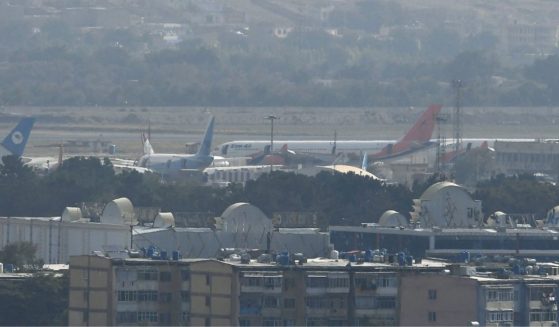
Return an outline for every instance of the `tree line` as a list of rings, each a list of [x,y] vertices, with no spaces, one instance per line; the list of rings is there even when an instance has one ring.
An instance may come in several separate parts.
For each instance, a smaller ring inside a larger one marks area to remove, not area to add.
[[[142,51],[146,38],[127,30],[108,30],[96,35],[81,35],[61,23],[46,22],[40,34],[33,34],[30,27],[20,23],[0,22],[0,105],[67,106],[320,106],[324,107],[415,106],[452,101],[451,79],[464,80],[463,101],[467,106],[536,106],[559,105],[559,84],[554,73],[559,65],[559,56],[553,55],[524,66],[511,66],[501,62],[494,49],[495,39],[490,35],[478,35],[464,40],[448,31],[434,29],[430,34],[421,37],[422,47],[416,48],[415,36],[397,35],[386,41],[347,30],[343,38],[331,36],[321,30],[296,29],[284,39],[275,38],[269,33],[254,30],[243,36],[227,31],[218,32],[217,41],[210,45],[205,40],[197,38],[186,39],[175,47]],[[382,18],[353,13],[356,19],[349,21],[365,31],[378,29]],[[331,20],[342,19],[346,13],[335,13]],[[376,23],[371,26],[366,25],[373,19]]]
[[[0,174],[0,216],[59,216],[66,206],[77,206],[84,202],[96,202],[105,203],[119,197],[128,197],[135,206],[158,207],[167,212],[208,212],[218,216],[230,205],[239,202],[248,202],[258,207],[271,218],[274,212],[309,212],[316,213],[325,225],[348,224],[358,224],[362,222],[375,222],[387,209],[394,209],[405,213],[411,210],[411,192],[399,185],[388,185],[373,179],[355,175],[321,173],[314,177],[282,172],[274,172],[262,175],[259,179],[247,182],[244,187],[239,184],[232,184],[224,188],[217,188],[190,183],[163,183],[157,174],[140,174],[134,171],[115,174],[109,161],[96,158],[75,157],[64,161],[58,169],[43,177],[38,176],[29,168],[23,165],[19,159],[12,156],[3,157]]]
[[[7,156],[2,159],[0,172],[0,216],[59,216],[66,206],[77,206],[85,202],[105,203],[119,197],[128,197],[135,206],[157,207],[166,212],[204,212],[219,215],[230,205],[239,202],[248,202],[258,207],[269,217],[278,212],[309,212],[316,213],[322,225],[357,225],[363,222],[376,222],[386,210],[395,210],[409,217],[414,198],[419,198],[422,192],[435,182],[442,181],[446,177],[435,175],[423,183],[415,183],[411,191],[406,186],[389,184],[358,175],[322,172],[314,177],[278,171],[262,175],[257,180],[249,181],[244,185],[232,184],[224,188],[218,188],[189,183],[163,183],[157,174],[140,174],[134,171],[115,174],[109,160],[78,157],[65,160],[59,169],[43,177],[38,176],[29,168],[24,166],[18,158]],[[479,183],[473,197],[482,201],[484,217],[498,210],[510,213],[534,213],[539,217],[545,216],[546,212],[559,203],[559,186],[541,182],[531,175],[509,176],[500,175]]]

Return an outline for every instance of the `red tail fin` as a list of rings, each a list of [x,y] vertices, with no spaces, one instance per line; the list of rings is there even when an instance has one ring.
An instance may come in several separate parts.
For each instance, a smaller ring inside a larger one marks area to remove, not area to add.
[[[398,143],[421,142],[425,142],[431,139],[434,129],[436,125],[436,119],[442,107],[441,105],[431,105],[419,118],[413,126],[408,132]]]
[[[373,157],[381,157],[396,154],[410,149],[416,146],[419,146],[430,140],[433,132],[436,125],[437,117],[442,107],[441,105],[431,105],[419,118],[405,136],[396,143],[387,145],[385,148],[378,153],[373,155]]]

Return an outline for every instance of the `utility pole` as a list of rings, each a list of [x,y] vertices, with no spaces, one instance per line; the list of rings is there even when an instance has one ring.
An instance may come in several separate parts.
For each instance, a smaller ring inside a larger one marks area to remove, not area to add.
[[[270,139],[270,153],[274,152],[273,151],[273,146],[274,128],[274,120],[279,119],[279,117],[272,115],[268,115],[270,116],[265,117],[265,119],[270,120],[271,124]]]
[[[453,137],[455,156],[459,154],[462,146],[462,141],[461,118],[461,95],[464,84],[462,80],[452,80],[452,86],[455,91],[455,108],[453,120]]]

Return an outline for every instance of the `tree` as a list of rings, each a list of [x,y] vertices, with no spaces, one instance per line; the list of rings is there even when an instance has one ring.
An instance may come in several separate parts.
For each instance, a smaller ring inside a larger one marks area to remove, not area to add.
[[[8,243],[0,252],[0,262],[6,264],[10,264],[14,265],[17,270],[21,272],[26,271],[35,271],[41,269],[43,265],[43,261],[36,259],[36,255],[37,247],[34,243],[27,242]]]
[[[0,306],[2,310],[0,317],[0,325],[5,326],[23,326],[56,325],[61,326],[67,324],[67,314],[69,290],[68,273],[56,274],[45,272],[40,272],[22,281],[15,281],[0,283]]]
[[[3,185],[0,189],[0,215],[8,216],[23,215],[29,215],[38,214],[43,201],[41,197],[43,193],[39,179],[29,167],[24,166],[20,158],[16,156],[6,156],[2,158],[2,163],[0,166],[0,185]]]

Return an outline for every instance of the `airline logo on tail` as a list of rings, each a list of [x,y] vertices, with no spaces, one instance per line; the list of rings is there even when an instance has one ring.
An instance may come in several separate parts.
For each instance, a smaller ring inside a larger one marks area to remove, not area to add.
[[[211,147],[213,136],[214,123],[215,117],[212,116],[207,128],[201,144],[199,150],[196,155],[199,156],[210,156],[211,151]]]
[[[431,143],[430,140],[436,125],[437,117],[442,109],[442,105],[431,105],[420,117],[404,137],[396,143],[387,145],[384,149],[371,156],[376,159],[391,158],[398,155],[409,153],[417,149],[423,148]]]
[[[23,118],[18,124],[4,139],[0,144],[13,155],[20,157],[23,155],[25,147],[29,138],[32,128],[34,124],[35,120],[34,118]]]

